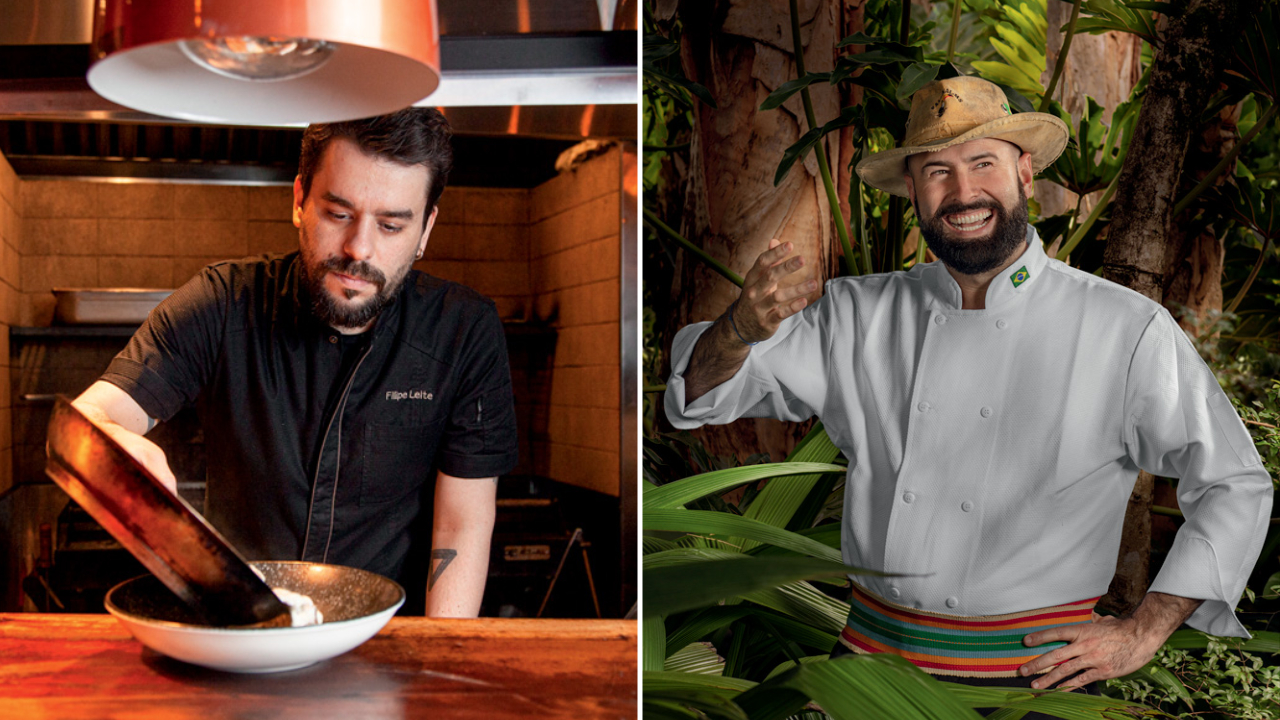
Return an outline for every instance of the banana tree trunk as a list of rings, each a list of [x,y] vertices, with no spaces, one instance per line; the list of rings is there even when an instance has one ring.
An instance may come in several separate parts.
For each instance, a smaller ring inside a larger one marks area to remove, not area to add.
[[[747,0],[691,0],[680,3],[682,65],[689,78],[709,88],[718,108],[695,104],[693,135],[681,233],[742,276],[773,238],[792,242],[822,282],[829,276],[835,235],[828,202],[813,154],[797,165],[775,189],[772,178],[785,150],[809,129],[798,94],[777,110],[759,111],[759,106],[772,90],[796,77],[788,3]],[[738,288],[696,260],[685,256],[672,289],[675,311],[670,332],[688,323],[717,318],[738,295]],[[780,461],[803,434],[802,427],[770,420],[744,420],[729,426],[705,428],[699,433],[712,454],[745,456],[763,451]],[[806,68],[811,73],[833,69],[836,44],[841,38],[843,3],[839,0],[801,0],[799,7]],[[810,88],[818,123],[824,123],[839,114],[840,95],[824,83]],[[832,135],[828,160],[833,167],[841,167],[837,138]]]

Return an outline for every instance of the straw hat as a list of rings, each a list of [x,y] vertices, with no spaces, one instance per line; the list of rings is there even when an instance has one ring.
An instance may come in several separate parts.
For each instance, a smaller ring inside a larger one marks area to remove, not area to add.
[[[1056,159],[1066,146],[1069,136],[1067,125],[1056,116],[1037,112],[1011,114],[1006,96],[997,85],[976,77],[957,76],[929,83],[913,95],[906,136],[902,146],[870,155],[858,163],[856,171],[864,182],[894,195],[909,196],[904,179],[906,157],[913,154],[938,151],[979,138],[995,138],[1013,143],[1030,154],[1034,173],[1038,173]]]

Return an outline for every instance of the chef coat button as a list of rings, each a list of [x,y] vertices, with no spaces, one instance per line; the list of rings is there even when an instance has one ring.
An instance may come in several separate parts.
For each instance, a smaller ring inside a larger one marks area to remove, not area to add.
[[[942,315],[936,315],[935,318],[935,323],[938,325],[942,325],[947,322],[947,318]]]
[[[335,336],[331,335],[328,339],[330,343],[331,344],[335,344],[338,342],[338,338]]]
[[[996,321],[996,325],[998,329],[1005,329],[1008,324],[1006,320],[1002,319]]]
[[[903,494],[902,498],[905,503],[909,504],[913,503],[916,497],[913,492],[907,492]]]
[[[901,591],[895,587],[891,587],[889,590],[889,595],[893,598],[898,599],[901,595]]]
[[[954,597],[949,597],[945,600],[945,604],[950,608],[954,608],[958,606],[959,602],[958,598]]]
[[[928,402],[920,402],[917,407],[920,412],[927,412],[931,407]]]
[[[973,503],[970,501],[964,501],[961,505],[962,511],[966,512],[970,512],[973,508]]]
[[[980,411],[981,416],[985,418],[990,418],[993,413],[993,409],[990,407],[983,407]]]

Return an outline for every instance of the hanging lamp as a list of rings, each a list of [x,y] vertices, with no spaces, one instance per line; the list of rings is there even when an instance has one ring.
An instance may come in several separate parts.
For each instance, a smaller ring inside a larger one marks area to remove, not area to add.
[[[439,82],[439,40],[435,0],[95,0],[92,63],[87,76],[92,89],[110,101],[148,113],[210,124],[276,126],[347,120],[391,112],[416,103],[435,90]]]

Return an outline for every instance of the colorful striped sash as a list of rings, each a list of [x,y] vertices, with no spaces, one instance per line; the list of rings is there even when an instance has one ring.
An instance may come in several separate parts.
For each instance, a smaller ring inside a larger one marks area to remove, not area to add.
[[[1066,644],[1058,641],[1031,648],[1022,645],[1024,635],[1052,627],[1090,622],[1093,608],[1099,597],[1058,606],[998,616],[971,617],[955,616],[907,608],[883,599],[853,583],[850,613],[839,642],[855,653],[892,653],[904,657],[930,674],[960,677],[1017,677],[1017,669],[1026,662]]]

